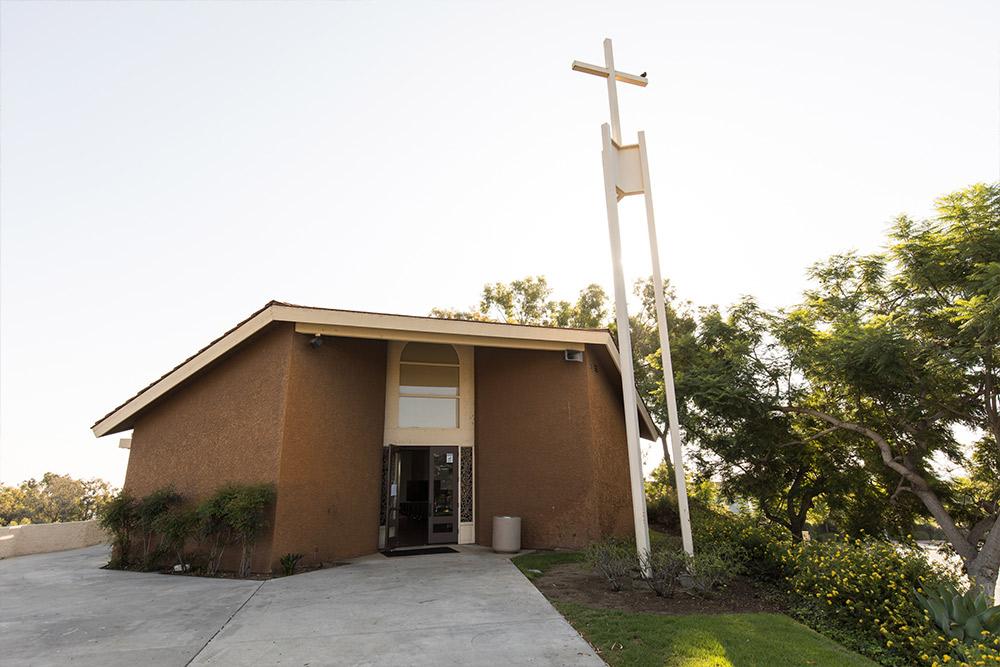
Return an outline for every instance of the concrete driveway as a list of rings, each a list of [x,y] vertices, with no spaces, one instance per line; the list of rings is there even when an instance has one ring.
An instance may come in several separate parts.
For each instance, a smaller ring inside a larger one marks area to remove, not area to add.
[[[462,548],[462,553],[388,558],[375,554],[344,566],[261,582],[105,571],[98,568],[108,559],[104,546],[0,561],[0,661],[5,665],[87,664],[100,665],[443,665],[604,665],[589,646],[507,559],[480,548]]]

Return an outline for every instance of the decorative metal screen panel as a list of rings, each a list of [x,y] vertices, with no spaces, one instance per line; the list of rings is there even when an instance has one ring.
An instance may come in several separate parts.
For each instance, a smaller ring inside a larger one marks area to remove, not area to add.
[[[389,456],[389,447],[383,447],[382,452],[382,482],[380,496],[380,526],[386,525],[387,502],[386,493],[386,488],[388,476]]]
[[[473,447],[460,447],[460,461],[461,507],[460,520],[463,522],[470,522],[474,521],[473,494]]]

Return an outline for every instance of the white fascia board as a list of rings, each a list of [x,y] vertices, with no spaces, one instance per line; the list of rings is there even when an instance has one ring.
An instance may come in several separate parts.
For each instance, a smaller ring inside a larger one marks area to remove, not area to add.
[[[599,330],[565,329],[549,327],[421,317],[314,309],[290,306],[274,305],[274,320],[293,322],[302,325],[325,325],[334,327],[381,330],[388,332],[402,332],[420,334],[435,334],[473,339],[503,339],[515,341],[582,345],[589,344],[602,344],[609,336],[607,332]]]
[[[608,331],[557,328],[345,311],[272,304],[147,388],[93,426],[92,430],[97,438],[116,431],[127,420],[183,382],[242,343],[272,322],[295,322],[298,332],[323,333],[323,327],[330,327],[329,332],[357,330],[382,330],[385,338],[401,339],[405,336],[427,334],[457,338],[472,344],[545,349],[581,349],[585,344],[605,345],[617,370],[621,372],[618,351]],[[660,433],[643,403],[638,400],[639,413],[651,433]]]
[[[542,349],[581,349],[584,344],[600,344],[610,338],[606,332],[504,324],[345,311],[272,304],[141,392],[95,424],[91,429],[97,438],[115,432],[124,422],[186,380],[239,345],[269,324],[276,321],[306,324],[413,333],[417,335],[424,333],[453,336],[469,340],[471,344],[509,340],[512,347],[530,347],[533,341]]]

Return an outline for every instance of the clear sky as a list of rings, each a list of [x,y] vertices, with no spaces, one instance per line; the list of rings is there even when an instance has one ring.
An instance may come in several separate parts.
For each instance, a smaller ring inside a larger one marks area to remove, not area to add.
[[[685,299],[724,305],[752,293],[770,307],[795,301],[808,265],[835,251],[878,249],[889,221],[902,211],[925,216],[935,197],[971,183],[999,178],[1000,6],[995,0],[798,2],[351,3],[3,2],[0,20],[0,480],[9,484],[50,470],[122,483],[127,457],[114,436],[97,441],[88,429],[95,420],[272,298],[305,304],[415,314],[474,303],[482,283],[544,273],[563,299],[591,282],[611,284],[600,158],[600,125],[608,117],[603,81],[569,70],[572,59],[602,62],[601,39],[613,37],[618,68],[650,75],[647,89],[620,86],[624,136],[646,130],[665,273]],[[622,205],[628,280],[650,273],[640,198]]]

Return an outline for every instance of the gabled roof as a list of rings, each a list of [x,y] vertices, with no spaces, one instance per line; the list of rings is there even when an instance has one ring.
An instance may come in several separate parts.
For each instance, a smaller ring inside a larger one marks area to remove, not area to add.
[[[603,347],[615,368],[620,372],[618,351],[608,329],[580,329],[448,319],[320,308],[272,301],[267,304],[100,419],[91,428],[97,437],[131,429],[136,416],[187,380],[239,346],[273,322],[293,322],[298,333],[373,339],[417,341],[528,349],[581,350],[588,344]],[[659,438],[659,431],[640,397],[638,401],[641,433],[646,437]]]

